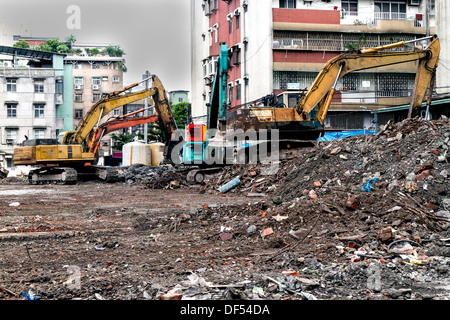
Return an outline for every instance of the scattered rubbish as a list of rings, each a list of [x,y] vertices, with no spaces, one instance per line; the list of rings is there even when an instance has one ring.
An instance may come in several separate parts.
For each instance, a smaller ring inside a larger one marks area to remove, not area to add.
[[[106,249],[105,247],[100,247],[94,246],[95,250],[100,251],[102,251]]]
[[[13,202],[8,205],[11,207],[16,207],[20,205],[20,203],[18,202]]]
[[[102,297],[99,293],[95,293],[94,295],[97,300],[105,300],[103,296]]]
[[[241,181],[240,181],[239,177],[237,177],[232,180],[219,188],[218,191],[222,193],[225,193],[238,185]]]
[[[263,238],[274,233],[272,228],[267,228],[263,230],[261,234],[261,235]]]
[[[392,227],[387,227],[383,229],[382,229],[378,235],[377,234],[377,239],[385,243],[393,241],[393,240],[395,237],[394,233],[393,232]]]
[[[289,270],[285,270],[287,271],[282,271],[283,274],[290,275],[298,277],[300,277],[300,275],[295,271]]]
[[[257,229],[255,225],[253,225],[249,226],[246,230],[246,232],[250,234],[250,233],[254,233],[256,230]]]
[[[264,297],[265,296],[264,291],[262,287],[253,287],[252,292],[254,294],[255,294],[260,297]]]
[[[376,176],[375,178],[369,180],[364,187],[361,188],[361,191],[364,191],[371,192],[372,184],[373,182],[377,182],[379,180]]]
[[[181,288],[176,288],[169,290],[167,293],[161,296],[161,300],[181,300],[182,298],[183,297]]]
[[[262,193],[249,193],[248,192],[247,197],[266,197],[266,195]]]
[[[41,296],[36,297],[34,293],[31,289],[30,291],[29,289],[28,294],[27,294],[23,292],[21,293],[24,298],[25,296],[25,300],[37,300],[41,298]]]
[[[386,211],[388,212],[392,212],[397,211],[403,208],[399,206],[395,206],[390,209]]]
[[[282,215],[278,214],[274,216],[271,217],[274,219],[279,222],[283,220],[288,219],[288,215]]]
[[[233,238],[233,235],[228,233],[220,233],[219,236],[222,241],[226,241],[229,240]]]

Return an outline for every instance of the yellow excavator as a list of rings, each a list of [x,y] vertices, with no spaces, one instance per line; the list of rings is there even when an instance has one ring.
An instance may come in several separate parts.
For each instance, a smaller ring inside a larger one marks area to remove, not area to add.
[[[427,102],[429,107],[431,100],[436,70],[438,65],[440,50],[440,45],[438,37],[434,36],[408,41],[403,41],[379,47],[364,49],[351,53],[344,53],[328,61],[322,69],[307,91],[300,95],[294,107],[286,107],[279,103],[281,107],[269,105],[258,107],[251,106],[243,108],[229,115],[227,122],[227,129],[259,130],[264,129],[279,129],[280,138],[284,137],[288,139],[315,140],[323,131],[323,125],[329,109],[339,79],[351,72],[410,62],[417,62],[418,66],[409,111],[408,118],[417,114],[423,102],[427,89],[430,88]],[[422,41],[431,40],[426,48],[417,48],[413,51],[386,51],[388,50],[409,45],[414,42]]]
[[[47,183],[59,183],[66,184],[75,183],[80,175],[95,175],[105,181],[116,181],[120,170],[115,167],[101,166],[93,164],[97,161],[96,148],[92,148],[101,138],[99,131],[102,127],[101,122],[102,118],[115,109],[126,104],[146,98],[151,97],[162,129],[166,134],[166,145],[170,144],[171,135],[176,126],[165,89],[157,75],[152,75],[152,87],[138,92],[130,93],[124,93],[140,84],[138,82],[119,90],[106,95],[92,106],[80,122],[76,130],[63,133],[56,139],[47,139],[25,140],[21,147],[15,148],[13,157],[14,165],[32,165],[38,168],[30,170],[28,177],[30,184]],[[149,118],[148,122],[153,122],[155,119]]]

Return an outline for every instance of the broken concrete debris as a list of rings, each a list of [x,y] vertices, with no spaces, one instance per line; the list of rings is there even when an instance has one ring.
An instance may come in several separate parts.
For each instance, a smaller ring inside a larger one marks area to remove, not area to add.
[[[7,240],[0,242],[3,265],[1,272],[0,298],[16,299],[30,288],[41,299],[125,299],[170,300],[208,299],[334,300],[449,299],[447,280],[450,276],[450,208],[448,152],[450,145],[450,127],[448,119],[427,121],[416,118],[386,125],[378,134],[336,140],[309,147],[279,161],[278,168],[269,174],[258,164],[228,166],[212,174],[195,187],[185,181],[188,169],[180,166],[152,167],[134,165],[124,170],[124,183],[63,187],[68,202],[55,197],[60,186],[34,186],[30,197],[0,194],[0,236]],[[77,266],[82,277],[81,289],[68,288],[67,269],[60,266]],[[217,190],[237,177],[241,181],[225,193]],[[35,193],[40,188],[51,188],[49,193]],[[20,201],[19,207],[8,205]],[[24,239],[30,251],[23,247]],[[28,271],[29,279],[22,275]]]

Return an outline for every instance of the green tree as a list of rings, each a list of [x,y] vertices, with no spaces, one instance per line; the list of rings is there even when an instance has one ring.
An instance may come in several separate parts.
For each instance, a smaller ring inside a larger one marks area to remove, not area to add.
[[[107,46],[105,49],[105,53],[108,55],[112,57],[121,57],[126,54],[125,53],[124,50],[120,48],[120,46],[116,45],[118,46]]]
[[[47,43],[43,43],[39,44],[36,48],[37,50],[51,52],[52,50],[51,46]]]
[[[117,145],[114,145],[113,149],[116,150],[122,150],[123,145],[129,143],[133,141],[136,136],[137,135],[132,134],[132,135],[124,133],[118,133],[120,134],[113,133],[112,132],[111,137],[116,143],[117,141]]]
[[[70,48],[71,49],[73,45],[77,40],[73,34],[71,34],[71,35],[65,38],[66,44],[68,44],[68,48],[69,46]]]
[[[172,110],[175,122],[176,122],[178,128],[180,129],[184,129],[186,125],[187,119],[187,108],[189,104],[188,102],[181,102],[172,106]]]
[[[69,48],[63,43],[62,43],[56,39],[49,39],[44,43],[42,43],[37,46],[37,50],[52,52],[65,53],[69,52]]]
[[[30,48],[30,46],[28,42],[24,40],[21,40],[13,44],[13,47],[20,48],[26,48],[24,49]]]

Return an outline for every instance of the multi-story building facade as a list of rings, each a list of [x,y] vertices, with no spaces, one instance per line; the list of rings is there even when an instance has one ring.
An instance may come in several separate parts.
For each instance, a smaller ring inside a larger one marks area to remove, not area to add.
[[[109,45],[91,44],[76,44],[72,48],[76,54],[70,54],[65,57],[65,62],[73,66],[73,126],[72,130],[75,130],[82,119],[95,102],[101,99],[104,94],[123,89],[123,70],[120,64],[124,61],[123,57],[118,57],[110,56],[101,51]],[[110,135],[106,135],[101,142],[100,156],[106,156],[110,155],[111,145]],[[113,110],[110,116],[118,116],[123,114],[123,107]],[[96,48],[101,54],[92,55],[87,52],[91,48]]]
[[[209,99],[220,43],[226,42],[229,49],[230,65],[228,83],[228,98],[231,111],[271,93],[293,92],[287,106],[295,104],[298,90],[308,89],[320,70],[328,60],[346,51],[364,47],[373,47],[400,41],[418,39],[435,32],[435,11],[434,0],[247,0],[191,0],[192,58],[192,90],[191,94],[193,119],[197,122],[205,122],[206,108]],[[327,127],[341,129],[374,129],[372,113],[394,106],[404,106],[408,104],[413,86],[417,64],[413,62],[348,74],[339,81],[336,93],[325,123]],[[379,124],[393,118],[406,116],[408,110],[405,106],[405,112],[398,116],[395,112],[378,113]],[[396,50],[415,50],[413,45]],[[427,45],[425,40],[415,45]]]
[[[12,159],[14,148],[18,146],[26,139],[45,139],[56,138],[59,132],[72,128],[72,88],[71,67],[63,63],[64,55],[62,54],[26,49],[20,49],[8,46],[0,46],[0,54],[4,57],[0,64],[0,165],[9,169],[12,175],[16,175],[22,172],[26,173],[28,168],[15,168]]]
[[[172,104],[176,104],[182,102],[189,102],[189,91],[185,90],[174,90],[168,92],[169,100],[170,103]]]

